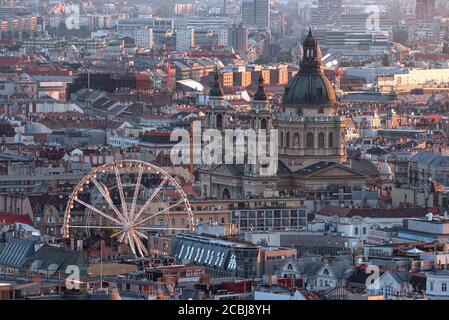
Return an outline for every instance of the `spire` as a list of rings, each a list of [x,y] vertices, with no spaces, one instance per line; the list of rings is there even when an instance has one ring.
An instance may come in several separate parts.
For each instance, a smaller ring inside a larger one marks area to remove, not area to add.
[[[254,101],[265,101],[267,100],[267,96],[264,87],[264,81],[263,76],[261,71],[261,73],[258,82],[259,84],[257,92],[256,92],[254,97]]]
[[[303,59],[301,65],[302,72],[310,72],[319,71],[321,64],[321,59],[318,44],[314,38],[311,25],[309,25],[308,35],[303,43]]]
[[[213,82],[209,95],[211,97],[223,97],[224,95],[224,93],[221,87],[219,79],[219,71],[218,66],[216,66],[215,71],[214,79]]]

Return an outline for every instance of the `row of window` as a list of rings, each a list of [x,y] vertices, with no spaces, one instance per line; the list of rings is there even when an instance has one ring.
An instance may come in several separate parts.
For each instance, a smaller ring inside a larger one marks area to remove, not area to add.
[[[446,282],[442,282],[441,285],[441,291],[443,292],[447,292],[447,289],[448,287]],[[435,284],[434,281],[430,281],[430,291],[434,291]]]
[[[233,212],[233,218],[240,216],[240,219],[245,219],[250,218],[248,219],[261,218],[259,219],[268,218],[295,218],[299,216],[306,216],[306,210],[299,210],[295,209],[287,210],[259,210],[257,211],[253,210],[249,211],[243,210],[239,212]]]
[[[300,137],[298,133],[293,133],[293,140],[291,140],[290,132],[287,132],[284,140],[284,133],[285,132],[281,131],[280,136],[280,147],[293,148],[300,148]],[[318,148],[322,148],[326,147],[325,137],[325,133],[322,132],[318,133],[317,143],[315,143],[315,138],[313,133],[309,132],[306,136],[306,148],[314,148],[316,145]],[[329,134],[328,132],[327,147],[330,148],[334,148],[334,135],[331,131]]]
[[[303,219],[273,219],[275,220],[267,219],[261,220],[263,219],[257,221],[253,220],[247,220],[233,221],[234,223],[238,223],[242,228],[256,226],[261,227],[265,226],[269,227],[274,226],[286,226],[284,227],[293,226],[298,226],[305,225],[305,220]]]
[[[358,227],[355,227],[354,229],[354,233],[355,235],[359,235],[359,231],[360,231]],[[364,227],[362,228],[362,232],[361,234],[365,235],[367,234],[367,230],[366,227]]]

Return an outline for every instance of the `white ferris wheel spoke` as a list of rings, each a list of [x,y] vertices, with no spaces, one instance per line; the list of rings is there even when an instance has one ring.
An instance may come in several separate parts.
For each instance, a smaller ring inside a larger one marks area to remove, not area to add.
[[[126,219],[116,207],[110,197],[109,192],[107,192],[104,190],[96,179],[92,177],[90,177],[90,180],[93,182],[97,189],[98,189],[109,205],[116,214],[119,219],[124,223],[126,222]]]
[[[116,178],[117,183],[117,187],[119,191],[120,198],[122,210],[124,216],[127,222],[129,221],[127,206],[126,201],[123,190],[123,187],[121,181],[120,173],[116,165],[113,166]]]
[[[130,220],[133,221],[134,219],[134,215],[135,207],[140,188],[142,175],[144,170],[144,168],[142,165],[139,169],[139,171],[137,180],[134,193],[133,199],[131,207],[129,214]]]
[[[150,205],[154,198],[159,192],[168,180],[168,177],[166,176],[156,189],[154,191],[152,194],[141,209],[140,209],[138,213],[135,217],[133,221],[134,222],[136,222],[143,212],[148,209],[149,205]]]
[[[69,227],[71,228],[90,229],[114,229],[123,228],[123,226],[114,225],[108,226],[101,226],[83,225],[84,226],[77,225],[73,225]]]
[[[151,215],[150,216],[143,219],[134,224],[135,225],[140,225],[153,218],[173,208],[178,206],[186,201],[182,200],[177,203],[168,207],[166,207],[162,210],[155,213]]]
[[[133,233],[138,244],[141,249],[145,255],[148,254],[148,250],[147,249],[139,237],[137,237],[136,230],[133,230]],[[144,256],[143,254],[142,256]]]
[[[167,206],[157,194],[156,197],[158,201],[161,205],[164,210],[167,209]],[[171,224],[170,213],[168,210],[167,215],[167,224],[170,228]]]
[[[131,237],[133,238],[135,245],[137,248],[141,257],[144,257],[144,251],[146,251],[146,249],[142,242],[140,240],[133,231],[132,229],[131,231]]]
[[[141,237],[145,239],[148,239],[147,235],[146,235],[143,233],[137,230],[135,229],[137,228],[133,228],[134,232]]]
[[[120,225],[122,225],[123,222],[122,222],[111,216],[103,212],[92,206],[77,198],[71,198],[75,201],[86,207],[91,210],[97,213],[107,219],[116,223]]]
[[[182,231],[187,231],[190,229],[186,228],[182,228],[166,227],[168,228],[160,227],[135,227],[136,230],[165,230]]]
[[[122,229],[112,234],[110,237],[111,238],[115,237],[123,233],[125,231]]]
[[[126,232],[129,243],[129,245],[133,254],[136,256],[136,254],[134,242],[130,233],[128,232]]]
[[[117,234],[120,234],[119,241],[121,243],[125,241],[125,244],[127,244],[126,232],[123,229],[122,231]]]

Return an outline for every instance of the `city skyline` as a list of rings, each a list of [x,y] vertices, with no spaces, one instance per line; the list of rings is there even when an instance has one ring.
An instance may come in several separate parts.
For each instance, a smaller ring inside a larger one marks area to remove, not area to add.
[[[171,300],[179,316],[213,317],[217,315],[261,316],[279,313],[269,301],[347,300],[449,300],[449,264],[449,5],[443,0],[307,0],[131,1],[126,3],[103,0],[0,0],[0,300]],[[241,301],[224,310],[208,307],[211,300]]]

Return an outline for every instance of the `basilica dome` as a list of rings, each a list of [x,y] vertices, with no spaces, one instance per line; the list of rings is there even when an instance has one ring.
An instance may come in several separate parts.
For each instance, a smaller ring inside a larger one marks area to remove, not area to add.
[[[335,103],[336,99],[335,91],[331,83],[324,74],[321,68],[321,53],[318,45],[312,33],[312,29],[309,29],[309,33],[303,44],[303,58],[300,66],[300,70],[289,82],[286,86],[283,97],[283,103],[289,105],[314,105],[331,104]]]

